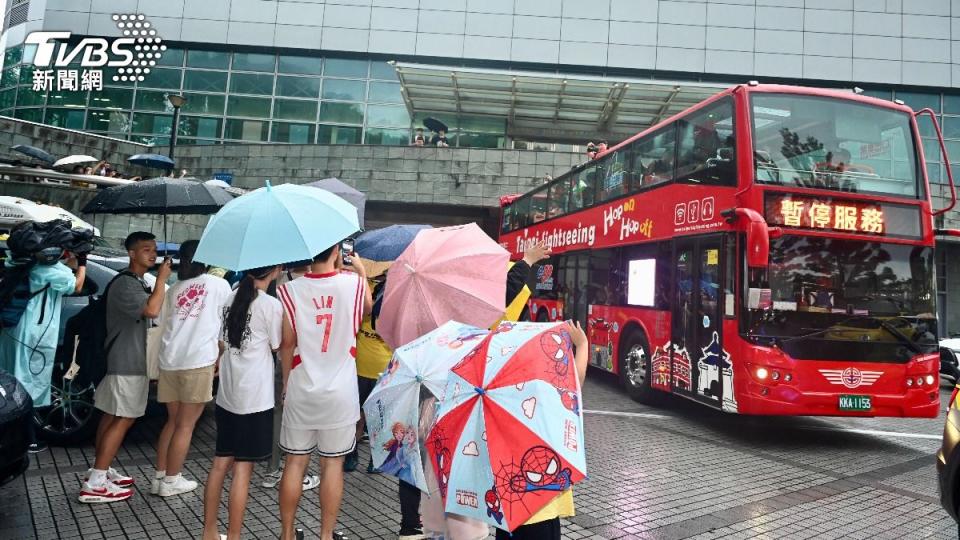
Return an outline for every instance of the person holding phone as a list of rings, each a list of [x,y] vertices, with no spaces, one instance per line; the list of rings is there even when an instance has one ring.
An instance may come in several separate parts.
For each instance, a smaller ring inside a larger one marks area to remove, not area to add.
[[[146,345],[149,320],[159,317],[164,297],[165,283],[171,272],[171,258],[165,258],[159,267],[155,287],[152,291],[143,280],[144,273],[156,264],[157,256],[155,236],[147,232],[134,232],[127,237],[124,244],[130,260],[129,267],[112,280],[105,292],[107,373],[95,391],[95,407],[103,412],[96,436],[95,461],[80,490],[79,501],[83,503],[109,503],[129,499],[133,494],[131,487],[135,480],[116,471],[111,466],[127,432],[137,419],[145,414],[149,388],[146,361]]]
[[[371,312],[373,302],[362,263],[351,252],[350,263],[344,267],[340,242],[314,256],[310,274],[278,287],[278,295],[284,308],[283,333],[280,350],[284,383],[284,406],[279,447],[288,454],[280,485],[280,508],[283,540],[293,540],[296,512],[302,492],[302,480],[312,453],[319,453],[321,469],[320,504],[320,540],[333,540],[341,536],[334,532],[343,492],[343,461],[356,445],[356,424],[360,417],[356,364],[356,338],[362,317]],[[295,350],[299,361],[294,361]]]

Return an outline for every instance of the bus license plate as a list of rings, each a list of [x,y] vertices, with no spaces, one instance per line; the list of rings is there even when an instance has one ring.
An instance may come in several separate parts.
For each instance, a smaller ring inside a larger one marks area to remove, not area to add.
[[[839,410],[844,411],[870,411],[872,407],[871,396],[861,395],[839,395]]]

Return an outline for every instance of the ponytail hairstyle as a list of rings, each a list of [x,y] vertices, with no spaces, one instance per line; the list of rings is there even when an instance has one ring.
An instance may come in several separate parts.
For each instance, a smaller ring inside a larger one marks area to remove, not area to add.
[[[254,281],[266,278],[277,266],[269,266],[248,270],[238,285],[233,302],[229,308],[226,323],[227,342],[232,348],[240,349],[247,329],[249,308],[252,303],[259,294]]]
[[[207,265],[193,260],[199,243],[199,240],[189,240],[181,244],[179,252],[179,260],[178,279],[182,281],[200,276],[207,271]]]

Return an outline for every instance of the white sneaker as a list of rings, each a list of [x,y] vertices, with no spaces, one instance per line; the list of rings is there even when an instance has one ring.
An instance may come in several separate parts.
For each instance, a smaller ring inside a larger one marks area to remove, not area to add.
[[[109,482],[121,487],[127,487],[131,486],[135,483],[135,479],[131,477],[123,475],[111,467],[108,469],[106,477]],[[84,480],[85,481],[89,480],[93,470],[92,468],[87,470]]]
[[[122,501],[132,497],[133,491],[130,489],[118,486],[108,481],[101,486],[92,486],[85,481],[81,489],[78,499],[80,503],[108,503]]]
[[[158,478],[154,477],[151,482],[150,494],[155,496],[159,494],[159,490],[161,482],[162,482],[162,478]]]
[[[305,491],[313,489],[320,485],[320,479],[318,475],[308,475],[310,474],[304,476],[302,489]]]
[[[264,475],[264,479],[261,485],[264,488],[273,488],[277,486],[280,481],[282,477],[282,468],[272,472]]]
[[[195,481],[185,479],[180,473],[174,482],[161,481],[158,490],[158,495],[162,497],[174,496],[195,490],[199,484]]]

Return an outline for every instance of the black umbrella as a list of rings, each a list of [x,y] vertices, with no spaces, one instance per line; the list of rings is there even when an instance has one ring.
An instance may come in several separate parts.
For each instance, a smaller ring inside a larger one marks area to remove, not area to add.
[[[433,118],[425,118],[423,121],[423,125],[427,128],[433,131],[437,132],[442,131],[446,132],[449,131],[448,126],[440,120]]]
[[[129,184],[111,187],[100,191],[96,197],[82,209],[83,213],[123,214],[130,213],[157,214],[164,216],[164,240],[166,240],[166,215],[171,214],[207,215],[216,213],[220,208],[233,199],[231,195],[221,188],[193,181],[160,177]]]
[[[11,147],[12,150],[25,154],[45,163],[52,164],[56,161],[55,156],[39,148],[33,146],[17,144]]]
[[[133,213],[156,214],[188,214],[203,215],[215,213],[234,197],[221,188],[193,181],[161,177],[124,185],[111,187],[100,191],[96,197],[83,208],[82,212],[116,214]]]

